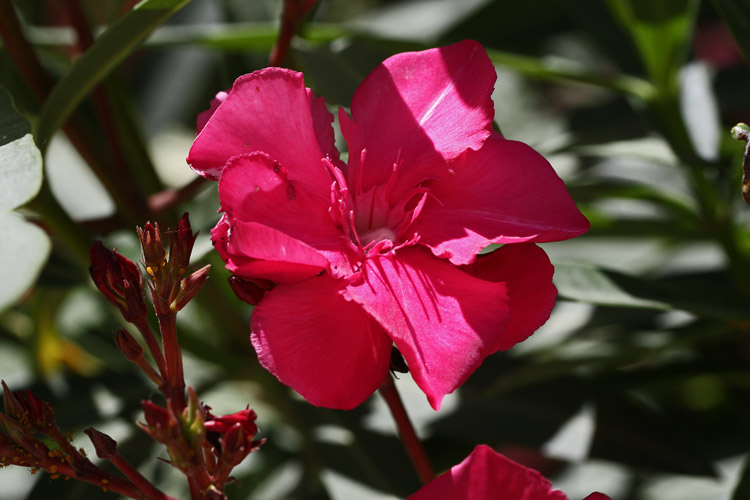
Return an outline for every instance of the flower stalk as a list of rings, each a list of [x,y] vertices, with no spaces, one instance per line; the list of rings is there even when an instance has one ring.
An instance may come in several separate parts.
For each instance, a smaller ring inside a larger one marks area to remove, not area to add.
[[[412,423],[404,406],[402,400],[391,375],[390,371],[379,388],[380,394],[386,402],[396,424],[400,436],[407,453],[419,476],[422,484],[427,484],[435,478],[435,474],[432,466],[416,433]]]
[[[298,29],[304,17],[313,6],[317,0],[285,0],[284,5],[281,22],[281,27],[277,42],[272,51],[269,60],[269,66],[283,66],[287,56],[291,43],[292,38]]]

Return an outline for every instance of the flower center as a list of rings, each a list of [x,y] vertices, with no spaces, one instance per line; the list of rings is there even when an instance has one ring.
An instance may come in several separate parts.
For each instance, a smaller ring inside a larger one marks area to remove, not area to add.
[[[394,232],[390,228],[386,227],[381,227],[376,229],[369,231],[360,236],[360,240],[362,245],[366,246],[371,243],[376,242],[387,240],[391,242],[395,242],[396,236]]]

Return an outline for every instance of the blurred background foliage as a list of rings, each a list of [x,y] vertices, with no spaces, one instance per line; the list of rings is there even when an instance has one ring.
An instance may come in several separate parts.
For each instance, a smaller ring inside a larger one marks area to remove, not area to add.
[[[496,124],[506,137],[527,142],[548,158],[593,226],[587,235],[572,241],[543,245],[554,261],[560,298],[550,321],[527,342],[493,357],[435,413],[406,374],[398,382],[438,470],[460,462],[476,444],[484,443],[546,474],[574,500],[598,489],[616,499],[750,499],[750,207],[743,205],[739,191],[744,144],[731,140],[730,126],[750,119],[750,2],[746,0],[523,0],[321,0],[293,41],[288,65],[305,73],[306,82],[332,106],[347,106],[358,83],[384,58],[397,52],[443,45],[470,37],[483,43],[497,67]],[[172,494],[185,496],[179,477],[154,457],[164,456],[132,423],[141,417],[139,401],[157,393],[117,351],[110,334],[123,325],[115,310],[97,295],[88,275],[87,247],[98,238],[134,261],[139,257],[134,227],[152,219],[169,226],[186,210],[200,233],[194,264],[213,263],[210,283],[178,318],[188,381],[217,414],[237,411],[249,403],[268,442],[237,471],[237,482],[228,489],[231,499],[402,499],[420,486],[378,396],[351,412],[320,409],[307,404],[260,368],[248,340],[250,309],[234,297],[226,283],[227,274],[207,240],[218,206],[214,186],[197,181],[184,160],[195,132],[195,118],[217,91],[229,88],[237,76],[264,67],[277,37],[281,0],[35,0],[0,0],[0,86],[0,199],[0,255],[0,376],[15,390],[30,388],[56,406],[59,423],[77,435],[93,424],[123,443],[123,453]],[[111,498],[92,487],[7,467],[0,471],[0,500]]]

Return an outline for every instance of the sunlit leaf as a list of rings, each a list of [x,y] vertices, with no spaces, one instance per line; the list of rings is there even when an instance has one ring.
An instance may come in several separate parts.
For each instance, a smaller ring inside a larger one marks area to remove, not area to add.
[[[686,284],[679,284],[662,281],[648,280],[584,264],[556,263],[555,268],[554,282],[561,298],[598,305],[663,310],[679,309],[710,317],[733,320],[745,320],[750,318],[750,312],[743,297],[734,295],[725,286],[694,281]]]
[[[26,221],[20,216],[11,212],[0,213],[0,232],[3,236],[0,240],[0,293],[0,310],[4,309],[17,300],[34,282],[51,249],[50,241],[45,232],[37,226]]]
[[[36,196],[42,182],[42,159],[30,133],[30,126],[23,116],[15,110],[10,95],[0,87],[0,235],[0,277],[0,310],[4,309],[15,301],[34,283],[50,251],[50,240],[42,229],[26,221],[19,215],[11,211]]]

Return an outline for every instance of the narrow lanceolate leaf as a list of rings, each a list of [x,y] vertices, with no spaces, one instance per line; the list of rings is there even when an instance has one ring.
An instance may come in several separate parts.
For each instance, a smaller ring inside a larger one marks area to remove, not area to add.
[[[642,297],[648,289],[647,284],[636,278],[582,264],[561,264],[555,263],[554,283],[557,287],[560,297],[576,301],[608,306],[627,307],[668,310],[672,308],[668,303],[657,300],[652,300]]]
[[[0,235],[0,293],[0,311],[15,302],[35,280],[50,251],[50,241],[46,234],[37,226],[29,223],[12,210],[24,204],[36,195],[42,183],[42,157],[33,140],[29,123],[25,119],[14,107],[10,95],[0,86]]]
[[[714,0],[713,3],[716,9],[730,29],[738,45],[742,51],[746,60],[750,65],[750,0]]]
[[[610,10],[625,30],[629,32],[637,49],[641,56],[645,69],[657,87],[664,89],[673,84],[678,70],[687,56],[690,37],[698,5],[697,0],[608,0],[607,4]]]
[[[189,0],[143,0],[100,35],[90,49],[77,60],[69,72],[55,87],[46,102],[41,112],[36,135],[38,144],[44,149],[54,133],[65,121],[84,97],[145,40],[154,29],[189,2]]]
[[[678,309],[690,312],[702,317],[708,317],[726,320],[750,320],[750,312],[746,306],[746,298],[730,294],[725,286],[709,283],[677,284],[662,280],[649,280],[584,264],[572,263],[555,263],[554,282],[558,289],[559,298],[605,306],[666,310]]]

